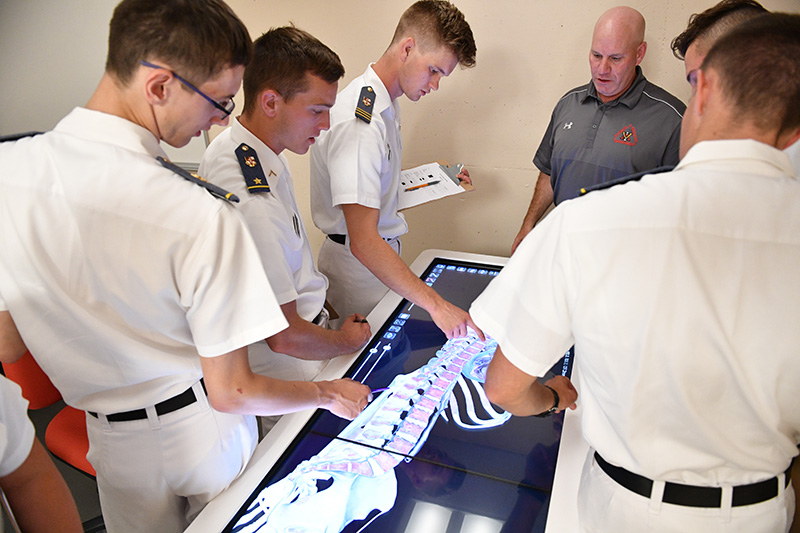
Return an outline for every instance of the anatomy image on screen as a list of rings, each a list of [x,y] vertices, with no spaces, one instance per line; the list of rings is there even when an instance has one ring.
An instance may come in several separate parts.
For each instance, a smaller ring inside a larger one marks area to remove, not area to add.
[[[447,409],[454,422],[464,429],[495,427],[506,422],[510,415],[494,408],[487,400],[480,384],[497,345],[493,339],[480,340],[471,330],[468,336],[447,341],[426,364],[412,372],[395,376],[388,387],[376,393],[373,402],[335,438],[317,454],[301,463],[288,475],[266,487],[251,503],[232,530],[238,533],[302,531],[339,532],[354,520],[375,519],[393,507],[397,494],[397,480],[394,468],[404,461],[409,462],[424,445],[431,430],[438,419]],[[467,407],[460,410],[452,395],[455,388],[459,389]],[[485,416],[477,416],[473,396],[478,398]]]

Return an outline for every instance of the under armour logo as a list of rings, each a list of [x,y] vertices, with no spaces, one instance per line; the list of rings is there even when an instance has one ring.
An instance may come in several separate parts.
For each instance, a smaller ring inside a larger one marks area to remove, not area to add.
[[[564,124],[563,129],[571,129],[572,125],[573,127],[573,122],[569,122]]]

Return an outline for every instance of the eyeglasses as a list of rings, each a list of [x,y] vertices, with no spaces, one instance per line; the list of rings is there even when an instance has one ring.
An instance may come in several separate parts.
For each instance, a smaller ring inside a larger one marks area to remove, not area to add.
[[[235,103],[232,99],[228,98],[220,102],[216,101],[185,79],[183,78],[173,71],[161,66],[153,64],[143,60],[139,62],[144,66],[151,68],[167,70],[183,84],[201,96],[213,105],[217,109],[223,112],[226,118],[234,111]]]
[[[697,83],[698,69],[692,69],[687,75],[687,80],[692,88],[694,89]]]

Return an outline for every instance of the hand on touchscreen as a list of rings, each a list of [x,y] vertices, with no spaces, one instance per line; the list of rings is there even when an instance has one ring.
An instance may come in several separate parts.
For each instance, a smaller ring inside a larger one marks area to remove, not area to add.
[[[359,349],[365,345],[370,338],[372,334],[370,326],[365,318],[359,314],[353,314],[344,320],[339,330],[344,334],[349,350],[354,351]]]
[[[481,340],[486,340],[483,332],[476,326],[467,312],[441,298],[441,303],[429,312],[435,324],[444,332],[448,339],[459,338],[467,335],[470,327]]]
[[[556,390],[559,396],[559,405],[556,412],[559,412],[568,408],[571,409],[576,409],[576,402],[578,394],[570,379],[562,375],[558,375],[545,382],[545,385],[549,386]]]
[[[320,389],[321,400],[320,407],[326,409],[335,415],[348,420],[352,420],[362,412],[372,399],[372,394],[370,388],[363,384],[348,378],[343,378],[330,381],[321,381],[316,383]]]

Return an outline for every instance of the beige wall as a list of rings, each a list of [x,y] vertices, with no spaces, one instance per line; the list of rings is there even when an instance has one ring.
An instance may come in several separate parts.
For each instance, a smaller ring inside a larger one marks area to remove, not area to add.
[[[439,91],[413,103],[403,98],[403,166],[409,167],[439,159],[463,163],[470,169],[477,190],[406,211],[410,232],[404,239],[403,257],[409,262],[425,248],[441,248],[506,256],[531,196],[537,173],[531,161],[558,98],[571,88],[589,81],[587,57],[592,28],[597,17],[616,2],[579,0],[455,0],[473,28],[478,48],[476,68],[456,71],[442,83]],[[85,104],[102,72],[108,19],[114,4],[107,0],[1,0],[0,13],[0,133],[49,128],[73,106]],[[392,0],[228,0],[232,7],[248,26],[254,38],[270,28],[292,22],[320,38],[340,55],[347,71],[341,87],[379,57],[388,44],[400,13],[412,2]],[[648,78],[686,101],[689,95],[682,63],[672,56],[668,42],[683,29],[690,14],[715,4],[715,0],[635,0],[627,4],[640,10],[646,18],[648,50],[642,66]],[[308,158],[290,154],[298,198],[315,251],[324,238],[311,223],[308,203]],[[800,12],[798,0],[762,0],[768,9]]]
[[[408,263],[426,248],[439,248],[506,256],[529,202],[538,172],[530,162],[545,130],[554,104],[566,91],[589,80],[588,53],[593,26],[600,13],[617,4],[613,1],[491,0],[455,0],[473,29],[478,49],[476,67],[464,70],[459,68],[441,83],[440,90],[414,103],[402,97],[403,166],[410,167],[436,160],[464,163],[470,169],[477,191],[411,209],[405,213],[411,230],[403,239],[403,257]],[[230,0],[231,5],[247,24],[254,38],[269,28],[292,22],[318,37],[339,54],[347,71],[340,87],[362,73],[368,63],[377,59],[387,46],[399,16],[412,1],[342,1],[298,0],[279,2]],[[712,5],[716,1],[640,0],[627,4],[640,10],[646,18],[648,50],[642,67],[649,79],[686,101],[689,94],[682,63],[673,57],[668,43],[684,29],[689,15]],[[306,221],[310,219],[308,200],[308,156],[290,156],[300,206]],[[764,1],[766,8],[800,11],[797,0]],[[324,236],[308,222],[313,249],[317,250]]]

